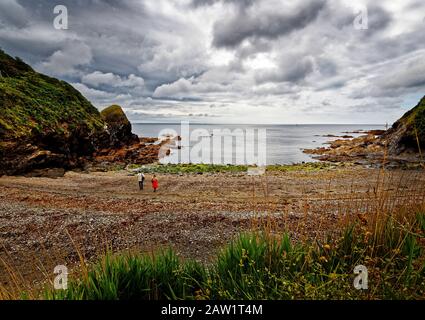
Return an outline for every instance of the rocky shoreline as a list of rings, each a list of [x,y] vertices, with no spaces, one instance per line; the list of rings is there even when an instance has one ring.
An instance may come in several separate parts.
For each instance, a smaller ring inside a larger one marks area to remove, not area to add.
[[[329,141],[329,147],[322,147],[314,149],[305,149],[304,152],[313,156],[314,159],[333,162],[351,162],[376,166],[384,165],[388,167],[407,166],[417,166],[424,167],[424,161],[423,152],[425,149],[425,97],[423,97],[418,104],[407,112],[387,130],[376,130],[351,132],[363,135],[349,139],[337,139],[334,141]],[[344,134],[350,134],[350,132],[344,132]],[[343,138],[348,138],[348,136],[343,136]]]
[[[316,160],[334,162],[352,162],[358,164],[377,166],[386,165],[387,167],[410,166],[420,166],[422,161],[419,153],[410,150],[397,153],[390,152],[387,131],[383,130],[371,130],[369,131],[361,131],[351,132],[356,134],[365,133],[357,137],[342,136],[338,139],[326,142],[329,146],[325,147],[321,147],[314,149],[304,149],[303,152],[310,155]],[[336,138],[338,136],[331,136]]]

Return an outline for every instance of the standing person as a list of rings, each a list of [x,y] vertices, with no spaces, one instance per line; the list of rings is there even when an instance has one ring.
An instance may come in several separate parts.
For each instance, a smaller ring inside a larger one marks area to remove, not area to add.
[[[158,178],[157,180],[156,175],[154,175],[152,179],[152,187],[155,193],[158,188],[159,186]]]
[[[144,186],[145,175],[141,172],[139,172],[137,176],[138,176],[139,190],[143,190]]]

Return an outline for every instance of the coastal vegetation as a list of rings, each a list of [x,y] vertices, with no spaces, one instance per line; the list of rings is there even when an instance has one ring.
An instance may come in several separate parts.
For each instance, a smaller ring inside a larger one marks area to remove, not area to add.
[[[147,173],[179,174],[184,174],[189,173],[193,174],[216,173],[246,173],[249,168],[255,168],[255,167],[244,165],[233,165],[211,164],[153,164],[149,165],[130,165],[126,168],[133,171],[141,171]],[[282,165],[269,165],[265,168],[267,172],[279,171],[283,172],[300,170],[305,171],[316,171],[335,168],[339,166],[345,166],[345,164],[334,164],[323,162],[309,162],[311,163],[306,163]]]
[[[68,83],[41,74],[36,72],[19,58],[14,59],[0,50],[0,106],[1,110],[0,119],[0,140],[9,140],[23,138],[28,140],[29,136],[43,134],[46,130],[65,135],[79,126],[85,126],[91,131],[102,130],[104,125],[98,110],[76,90]]]
[[[366,226],[359,220],[347,225],[337,237],[321,242],[291,242],[289,232],[278,235],[267,232],[242,234],[223,249],[212,264],[207,266],[191,260],[182,261],[172,250],[150,254],[143,254],[105,255],[100,262],[89,268],[78,278],[72,280],[67,290],[46,290],[43,298],[52,299],[208,299],[422,299],[425,295],[425,213],[420,212],[407,216],[385,216],[376,220],[372,226]],[[358,265],[366,265],[368,272],[368,290],[358,290],[353,287],[354,269]]]

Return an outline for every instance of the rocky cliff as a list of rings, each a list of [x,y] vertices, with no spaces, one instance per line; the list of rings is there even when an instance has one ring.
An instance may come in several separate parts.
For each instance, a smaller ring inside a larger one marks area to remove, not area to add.
[[[117,106],[112,106],[106,109],[101,113],[79,92],[66,82],[46,76],[35,71],[28,65],[18,58],[12,58],[0,49],[0,174],[19,174],[41,169],[52,168],[70,169],[84,166],[89,162],[96,161],[96,154],[101,149],[104,155],[115,154],[118,148],[136,148],[139,154],[131,160],[138,162],[153,161],[153,152],[149,149],[149,160],[144,158],[143,148],[148,146],[131,133],[131,125],[121,108]],[[119,159],[126,164],[127,159]]]
[[[423,97],[415,107],[406,113],[397,121],[393,125],[383,136],[382,139],[387,140],[389,153],[398,155],[404,152],[417,153],[420,147],[422,152],[425,151],[425,97]]]

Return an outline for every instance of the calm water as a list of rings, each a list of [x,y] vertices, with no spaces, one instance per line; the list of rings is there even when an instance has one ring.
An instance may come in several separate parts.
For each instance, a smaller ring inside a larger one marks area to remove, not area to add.
[[[258,138],[258,133],[257,129],[265,129],[267,138],[266,149],[266,160],[267,164],[286,164],[315,161],[310,156],[302,152],[303,149],[320,147],[324,145],[327,141],[337,139],[323,136],[328,134],[339,136],[346,134],[353,136],[357,136],[360,134],[346,133],[353,131],[360,130],[385,129],[384,125],[232,125],[210,124],[190,124],[190,133],[198,129],[205,129],[208,135],[201,135],[198,139],[194,139],[190,144],[191,148],[200,141],[203,141],[204,150],[208,153],[212,150],[213,140],[218,135],[211,136],[214,130],[230,129],[233,133],[235,129],[241,129],[238,133],[246,136],[250,129],[254,129],[254,136]],[[154,137],[158,137],[162,130],[170,132],[174,130],[178,135],[182,135],[180,124],[144,124],[133,124],[133,132],[140,136]],[[223,142],[221,147],[222,159],[228,160],[230,156],[233,160],[231,164],[236,162],[237,153],[243,152],[243,147],[238,149],[236,145],[236,138],[233,138],[233,142],[232,147],[225,147]],[[171,155],[165,160],[172,163],[185,162],[179,158],[181,150],[173,149]],[[250,147],[254,144],[255,152],[256,156],[258,152],[258,139],[251,140],[246,138],[246,148]],[[191,159],[191,163],[209,163],[213,162],[213,156],[210,156],[209,161],[205,161],[205,156],[202,161],[195,157],[195,160]],[[223,141],[226,134],[224,133],[220,139]]]

